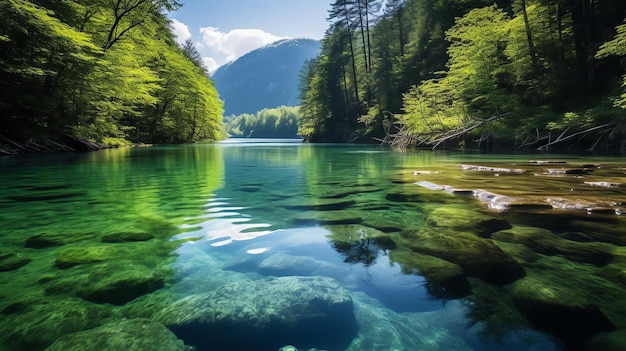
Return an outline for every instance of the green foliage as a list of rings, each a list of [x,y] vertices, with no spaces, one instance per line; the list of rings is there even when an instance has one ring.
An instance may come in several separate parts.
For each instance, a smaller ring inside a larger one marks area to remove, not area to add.
[[[221,139],[226,136],[222,124],[222,102],[199,60],[193,44],[188,42],[182,48],[176,44],[167,19],[162,11],[177,9],[179,2],[171,0],[120,0],[111,2],[58,0],[42,1],[8,0],[6,6],[1,7],[0,12],[5,20],[0,25],[0,88],[7,93],[0,97],[0,133],[14,133],[23,128],[49,128],[72,133],[91,140],[119,145],[129,142],[174,143]]]
[[[468,121],[467,108],[463,101],[457,98],[452,90],[446,85],[448,81],[445,78],[441,80],[431,80],[423,82],[419,87],[415,86],[410,89],[404,96],[404,106],[405,114],[398,115],[399,122],[406,126],[408,133],[415,134],[433,134],[445,132],[456,128],[462,125]]]
[[[626,19],[625,23],[621,25],[616,28],[617,33],[613,39],[603,44],[595,57],[601,58],[605,58],[612,55],[623,57],[626,57]],[[624,75],[622,85],[623,89],[623,93],[621,94],[620,98],[615,100],[615,105],[620,107],[626,109],[626,75]]]
[[[506,62],[503,53],[508,35],[508,19],[505,13],[494,5],[488,7],[472,10],[464,16],[456,21],[455,25],[446,32],[446,38],[450,43],[448,51],[450,58],[448,62],[448,73],[445,78],[454,94],[465,101],[473,111],[484,117],[488,117],[503,110],[510,98],[502,88],[507,85],[507,73],[505,69]]]
[[[296,138],[298,129],[298,118],[300,114],[300,107],[281,106],[276,108],[262,110],[253,115],[251,114],[244,114],[237,116],[232,116],[225,118],[226,129],[228,134],[232,137],[278,138]]]
[[[563,130],[567,128],[578,128],[576,129],[584,128],[588,128],[593,121],[591,111],[587,111],[585,114],[581,115],[577,113],[572,112],[568,112],[564,114],[563,119],[559,121],[552,121],[547,123],[547,128],[551,130]]]
[[[610,105],[626,108],[626,44],[625,1],[603,0],[595,3],[557,0],[516,0],[491,2],[483,0],[387,0],[382,15],[363,28],[358,18],[359,1],[335,1],[330,12],[331,24],[323,41],[322,54],[307,67],[300,86],[302,113],[299,125],[301,135],[312,141],[345,141],[356,135],[384,137],[383,116],[394,116],[404,132],[422,137],[451,130],[478,121],[506,114],[507,118],[482,127],[479,132],[494,133],[509,140],[516,140],[548,130],[578,130],[620,119],[623,113]],[[621,87],[611,84],[620,77]],[[620,90],[617,99],[611,96]],[[595,58],[588,54],[598,51]]]

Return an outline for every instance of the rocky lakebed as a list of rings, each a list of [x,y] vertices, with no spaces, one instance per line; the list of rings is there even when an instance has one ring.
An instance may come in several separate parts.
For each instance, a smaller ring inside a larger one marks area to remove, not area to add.
[[[198,215],[186,217],[184,223],[147,216],[123,229],[113,228],[94,231],[76,221],[73,226],[30,232],[26,226],[13,225],[14,235],[4,235],[0,260],[0,350],[330,350],[475,350],[486,344],[489,350],[626,350],[626,164],[541,160],[524,162],[468,162],[417,168],[394,168],[383,186],[370,180],[350,182],[330,177],[313,182],[314,192],[305,196],[278,188],[267,190],[259,183],[241,183],[228,191],[249,196],[249,201],[213,198]],[[13,189],[0,195],[0,210],[23,204],[43,212],[47,202],[68,212],[76,197],[86,197],[70,185],[56,184]],[[409,277],[410,284],[376,281],[377,269],[387,270],[398,266],[398,275]],[[394,306],[394,296],[406,296],[423,290],[418,308]],[[255,209],[269,206],[272,210],[263,223],[254,223]],[[0,215],[2,221],[14,221],[22,215]],[[221,222],[212,238],[205,228]]]

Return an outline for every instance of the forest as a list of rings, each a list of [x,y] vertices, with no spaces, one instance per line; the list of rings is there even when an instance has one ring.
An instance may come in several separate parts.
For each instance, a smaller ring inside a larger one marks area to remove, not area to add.
[[[229,137],[267,138],[298,138],[297,132],[298,130],[297,121],[299,114],[299,108],[291,106],[281,106],[274,108],[266,108],[254,114],[246,114],[225,116],[224,120],[226,131]]]
[[[304,65],[299,80],[298,134],[310,142],[381,142],[398,148],[439,146],[546,150],[559,147],[592,150],[626,150],[626,2],[620,0],[333,0],[328,15],[328,26],[319,56]],[[4,0],[0,13],[4,19],[0,24],[0,140],[29,140],[40,135],[69,135],[107,145],[123,145],[131,143],[186,143],[221,139],[229,135],[244,136],[257,135],[271,124],[267,116],[247,116],[222,120],[223,104],[193,43],[177,44],[166,14],[183,5],[176,0]],[[286,126],[293,127],[292,119],[282,118]]]
[[[322,42],[321,55],[306,64],[300,75],[299,94],[302,102],[298,133],[310,142],[382,142],[399,148],[416,147],[505,147],[509,149],[538,149],[569,148],[579,150],[626,150],[626,2],[621,0],[439,0],[334,0],[328,15],[329,27]]]
[[[67,135],[108,145],[123,145],[131,143],[183,143],[222,139],[226,136],[222,121],[223,104],[203,64],[199,53],[190,40],[182,45],[177,44],[166,13],[182,6],[177,0],[4,0],[0,12],[3,19],[0,23],[0,92],[0,137],[5,140],[53,140],[55,135]]]

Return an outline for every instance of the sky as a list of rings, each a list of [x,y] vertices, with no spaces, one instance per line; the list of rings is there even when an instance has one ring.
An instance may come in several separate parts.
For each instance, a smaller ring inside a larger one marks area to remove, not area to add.
[[[174,32],[179,42],[191,39],[202,56],[206,66],[212,73],[221,65],[235,60],[248,52],[284,38],[296,39],[300,38],[321,39],[328,26],[327,18],[331,0],[181,0],[183,6],[178,10],[168,14]]]

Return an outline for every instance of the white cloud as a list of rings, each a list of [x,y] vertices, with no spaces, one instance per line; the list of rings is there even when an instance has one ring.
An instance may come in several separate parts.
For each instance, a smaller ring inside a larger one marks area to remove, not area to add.
[[[205,27],[200,29],[202,40],[200,46],[209,48],[219,53],[226,55],[226,62],[231,62],[251,51],[284,38],[276,36],[258,29],[235,29],[228,32],[221,32],[218,28],[210,27]]]
[[[211,57],[203,57],[203,62],[209,73],[214,73],[217,69],[219,66],[215,59]]]
[[[171,19],[171,25],[173,32],[176,36],[177,38],[177,42],[181,43],[181,44],[192,37],[192,35],[190,31],[188,26],[181,22],[175,19]]]

